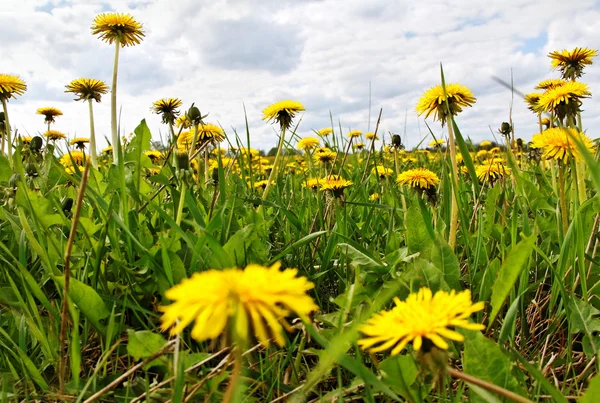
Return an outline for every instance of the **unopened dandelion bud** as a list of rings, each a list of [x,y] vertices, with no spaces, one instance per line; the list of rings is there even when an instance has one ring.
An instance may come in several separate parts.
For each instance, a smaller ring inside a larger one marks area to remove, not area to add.
[[[184,151],[185,152],[178,151],[176,155],[177,167],[180,170],[184,170],[186,171],[190,169],[190,162],[188,153]]]
[[[192,104],[187,113],[189,120],[196,124],[200,123],[202,116],[200,110]]]
[[[43,141],[41,137],[40,136],[36,136],[34,137],[33,137],[30,143],[30,148],[31,150],[36,152],[40,151],[43,145]]]
[[[74,201],[71,197],[67,198],[62,202],[62,204],[61,208],[64,214],[68,214],[71,212],[74,202]]]
[[[507,122],[502,122],[501,126],[499,130],[500,133],[506,136],[510,134],[511,130],[511,125]]]
[[[400,148],[402,147],[402,143],[400,135],[396,134],[392,135],[392,146],[397,147],[395,148]]]
[[[34,163],[28,163],[25,168],[25,172],[28,177],[36,177],[38,176],[38,172],[37,168]]]

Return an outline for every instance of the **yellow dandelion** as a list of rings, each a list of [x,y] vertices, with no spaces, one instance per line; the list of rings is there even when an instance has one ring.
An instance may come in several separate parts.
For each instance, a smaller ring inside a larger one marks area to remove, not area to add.
[[[165,124],[173,124],[177,118],[179,114],[178,108],[182,106],[182,101],[177,98],[163,98],[159,100],[154,102],[151,108],[151,111],[162,116],[162,122]]]
[[[318,147],[320,143],[320,142],[317,138],[311,137],[307,137],[298,141],[297,146],[299,150],[309,151],[314,149]]]
[[[352,147],[357,150],[361,150],[364,149],[365,145],[364,143],[360,142],[353,144]]]
[[[377,165],[376,167],[372,168],[372,174],[374,174],[378,176],[383,179],[384,178],[391,176],[395,173],[392,169],[385,167],[381,165]]]
[[[263,120],[270,122],[276,122],[280,124],[281,128],[289,129],[293,119],[297,113],[305,110],[304,106],[300,102],[289,100],[284,100],[271,105],[263,110]]]
[[[327,178],[321,183],[320,188],[321,191],[327,191],[332,192],[335,197],[340,197],[343,195],[343,191],[347,188],[351,186],[353,182],[342,178],[336,175],[333,175]]]
[[[27,90],[27,86],[25,82],[17,76],[10,75],[4,74],[0,74],[0,100],[8,100],[11,98],[15,98],[24,94]]]
[[[583,73],[583,70],[586,65],[591,65],[593,57],[597,56],[597,50],[586,48],[581,48],[577,47],[572,50],[552,51],[548,56],[552,61],[552,69],[559,69],[564,79],[568,79],[573,80],[580,77]]]
[[[362,133],[360,130],[352,130],[346,135],[350,138],[354,138],[359,137],[363,134]]]
[[[30,136],[20,136],[19,138],[21,143],[25,145],[29,145],[31,143],[32,139],[32,137]]]
[[[503,160],[494,158],[494,159],[485,162],[481,165],[477,166],[475,170],[478,178],[480,182],[488,182],[493,184],[496,180],[500,179],[510,174],[511,171],[510,168],[506,167]]]
[[[157,150],[149,150],[144,152],[144,155],[148,156],[151,159],[152,163],[156,164],[158,162],[164,157],[163,153]]]
[[[547,90],[540,98],[537,104],[538,106],[537,112],[555,112],[559,119],[563,119],[567,114],[574,115],[578,112],[581,104],[581,99],[591,96],[588,85],[578,82],[568,82],[560,86]]]
[[[314,157],[315,161],[321,163],[325,164],[333,162],[336,158],[337,154],[336,153],[332,151],[327,149],[327,150],[316,152],[314,153]]]
[[[584,134],[575,129],[569,128],[551,128],[533,136],[532,139],[531,147],[537,149],[543,149],[542,158],[549,159],[553,159],[567,163],[571,157],[577,161],[581,161],[581,154],[575,142],[576,138],[591,153],[595,153],[595,146],[591,139]]]
[[[317,130],[317,135],[321,137],[326,137],[330,135],[333,131],[333,129],[331,128],[325,128],[318,131]]]
[[[79,78],[72,81],[66,87],[65,92],[77,95],[76,101],[85,101],[93,99],[97,102],[101,102],[101,96],[109,92],[109,88],[103,81],[91,78]]]
[[[316,190],[319,188],[322,181],[321,179],[317,178],[309,178],[311,179],[307,179],[303,184],[303,187],[308,188],[312,190]]]
[[[49,130],[45,132],[44,135],[48,140],[57,141],[55,140],[65,139],[66,137],[67,136],[63,133],[59,131],[53,130]]]
[[[562,79],[548,79],[542,81],[536,85],[535,89],[542,90],[548,90],[562,85],[568,82]]]
[[[85,162],[86,156],[84,152],[80,151],[71,151],[71,152],[62,156],[58,161],[65,167],[70,167],[74,165],[83,166]]]
[[[398,185],[407,185],[413,188],[426,190],[428,189],[435,188],[440,182],[439,177],[433,172],[425,168],[417,168],[405,171],[398,175],[397,180]]]
[[[367,132],[365,135],[366,139],[369,140],[377,140],[379,139],[377,135],[373,132]]]
[[[550,126],[550,122],[551,123],[550,119],[546,117],[541,120],[541,124],[545,126],[547,128],[551,127]]]
[[[528,109],[533,112],[537,112],[538,108],[538,104],[539,100],[543,95],[542,93],[530,93],[525,95],[525,101],[528,106]]]
[[[45,122],[48,123],[55,123],[55,118],[63,115],[62,110],[61,112],[58,108],[52,107],[43,107],[37,109],[36,113],[45,117]]]
[[[84,149],[87,142],[88,144],[90,140],[91,139],[82,137],[78,137],[73,139],[68,143],[73,146],[74,146],[79,149]]]
[[[298,269],[287,269],[281,272],[279,262],[269,267],[252,264],[243,269],[235,268],[220,270],[210,270],[194,274],[166,292],[167,298],[175,302],[162,308],[161,327],[163,331],[169,330],[172,335],[180,333],[195,320],[191,335],[197,342],[216,338],[229,328],[233,340],[240,339],[246,341],[250,339],[251,328],[255,336],[262,345],[269,346],[271,337],[279,346],[285,345],[284,327],[289,328],[285,317],[295,314],[305,321],[310,313],[319,309],[307,292],[315,286],[304,277],[297,277]]]
[[[442,86],[436,86],[426,91],[423,96],[419,101],[417,105],[416,110],[419,115],[425,114],[426,119],[433,113],[434,120],[438,120],[444,125],[448,117],[448,112],[445,103],[446,97]],[[464,107],[470,107],[475,103],[476,99],[470,90],[466,86],[459,84],[449,84],[445,86],[451,115],[456,115],[461,112]]]
[[[92,24],[91,29],[93,35],[98,35],[101,40],[111,44],[117,41],[121,47],[138,45],[144,37],[144,33],[142,29],[142,24],[136,21],[130,14],[118,13],[103,13],[96,16]]]
[[[379,193],[374,193],[370,195],[369,198],[370,201],[375,201],[379,200],[381,196],[380,195]]]
[[[184,114],[184,115],[179,116],[175,121],[176,126],[179,128],[188,129],[192,127],[193,123],[187,115],[188,114]]]
[[[472,303],[470,291],[466,290],[457,293],[454,289],[450,292],[439,291],[434,294],[429,288],[422,288],[416,293],[411,293],[404,302],[394,297],[395,307],[388,311],[383,311],[375,315],[359,329],[366,336],[357,342],[361,347],[374,353],[391,349],[391,355],[398,355],[411,341],[414,349],[418,351],[422,349],[426,352],[434,346],[440,349],[448,349],[449,345],[446,339],[460,342],[464,340],[464,336],[454,330],[460,328],[471,330],[481,330],[485,328],[482,324],[469,323],[469,317],[474,313],[480,311],[485,307],[483,302]]]
[[[112,155],[113,151],[113,147],[111,146],[109,146],[107,147],[102,150],[102,154],[107,155]]]
[[[433,140],[429,142],[428,147],[441,147],[444,143],[445,145],[445,140],[443,139],[436,139],[438,140]]]
[[[254,188],[257,189],[264,189],[269,183],[269,181],[267,180],[263,180],[255,182],[254,183]],[[271,181],[271,185],[275,185],[275,181]],[[272,164],[269,168],[270,171],[272,168]]]
[[[225,139],[225,135],[223,129],[220,127],[210,123],[205,123],[198,126],[198,134],[197,134],[199,142],[206,142],[211,141],[217,143],[219,143]]]

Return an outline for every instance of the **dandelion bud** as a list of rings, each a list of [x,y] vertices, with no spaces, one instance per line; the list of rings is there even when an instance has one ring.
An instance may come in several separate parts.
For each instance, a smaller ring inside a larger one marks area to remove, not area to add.
[[[62,206],[61,206],[63,213],[68,214],[71,212],[73,206],[74,200],[71,198],[67,198],[62,202]]]
[[[500,133],[506,136],[509,135],[512,129],[510,124],[507,122],[502,122],[501,127],[499,130]]]
[[[186,171],[190,169],[190,163],[188,153],[184,151],[183,152],[179,151],[178,151],[176,155],[177,167],[181,170],[186,170]]]
[[[38,172],[36,167],[35,164],[31,163],[28,163],[25,168],[25,172],[28,177],[36,177],[38,176]]]
[[[400,148],[402,147],[402,143],[400,135],[396,134],[392,135],[392,146],[397,147],[395,148]]]
[[[30,149],[33,151],[37,152],[41,150],[43,143],[43,141],[41,137],[40,136],[36,136],[34,137],[33,137],[30,143]]]
[[[212,173],[212,179],[214,184],[217,185],[219,182],[219,172],[218,168],[213,168]]]
[[[196,124],[200,123],[202,116],[200,110],[192,104],[187,113],[189,120]]]
[[[5,122],[5,116],[4,112],[0,112],[0,122],[3,123]]]

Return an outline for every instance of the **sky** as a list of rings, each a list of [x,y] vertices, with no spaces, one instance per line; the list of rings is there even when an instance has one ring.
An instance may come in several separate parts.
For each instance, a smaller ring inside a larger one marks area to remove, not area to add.
[[[0,73],[18,75],[29,85],[26,94],[8,103],[11,125],[22,134],[35,135],[46,130],[42,116],[35,114],[37,107],[54,106],[63,111],[53,128],[67,133],[70,138],[89,135],[88,105],[63,92],[66,84],[78,77],[93,77],[111,84],[114,48],[91,34],[90,26],[96,15],[103,12],[128,12],[144,25],[145,37],[140,46],[121,48],[117,96],[123,134],[128,134],[145,118],[156,141],[167,132],[159,117],[150,111],[153,102],[163,97],[177,97],[184,102],[183,112],[194,102],[210,122],[221,125],[231,139],[235,129],[244,140],[247,117],[252,147],[267,150],[277,143],[276,127],[262,121],[262,109],[275,102],[291,98],[306,106],[297,133],[301,137],[314,135],[313,131],[331,126],[332,116],[335,129],[374,131],[377,117],[382,108],[379,136],[389,143],[389,132],[401,134],[408,148],[432,139],[423,118],[416,115],[415,105],[426,89],[441,83],[440,63],[448,83],[457,82],[470,88],[478,100],[456,118],[462,134],[474,141],[500,139],[496,131],[503,121],[509,121],[512,93],[493,78],[512,81],[516,90],[531,93],[540,80],[559,77],[550,67],[549,52],[578,46],[600,49],[600,3],[589,0],[544,0],[461,1],[321,0],[179,0],[175,1],[115,0],[0,0],[0,35],[2,42]],[[511,113],[516,136],[527,140],[537,132],[537,120],[519,96],[515,94]],[[101,103],[94,105],[96,132],[102,147],[110,136],[110,97],[107,93]],[[594,95],[583,103],[583,125],[590,129],[600,124],[600,103]],[[589,84],[593,95],[600,89],[600,60],[586,69],[581,81]],[[428,119],[427,123],[437,137],[447,135],[439,123]],[[591,138],[600,137],[588,129]]]

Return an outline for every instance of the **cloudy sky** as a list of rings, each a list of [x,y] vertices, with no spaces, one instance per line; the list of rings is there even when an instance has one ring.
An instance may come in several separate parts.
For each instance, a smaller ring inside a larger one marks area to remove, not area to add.
[[[102,1],[74,0],[0,0],[0,36],[2,40],[1,72],[18,75],[28,83],[27,94],[9,103],[11,124],[22,133],[36,134],[44,130],[43,117],[35,114],[37,107],[56,106],[64,112],[54,127],[73,137],[89,134],[87,107],[63,92],[66,84],[78,77],[94,77],[110,83],[114,48],[91,35],[90,26],[96,14],[103,12],[128,12],[143,24],[146,36],[139,46],[121,49],[118,96],[123,132],[130,133],[144,117],[157,140],[165,130],[158,116],[150,113],[151,102],[164,97],[179,97],[186,108],[193,102],[209,115],[208,121],[222,125],[230,135],[234,128],[245,137],[245,105],[253,148],[270,149],[277,140],[273,127],[261,121],[261,109],[278,100],[291,99],[302,102],[306,108],[298,134],[307,137],[313,130],[330,126],[330,112],[336,129],[373,131],[378,112],[384,108],[379,133],[406,133],[406,145],[415,146],[427,133],[426,125],[414,112],[416,103],[425,90],[440,83],[440,62],[444,67],[447,82],[459,82],[469,87],[478,99],[476,104],[457,118],[463,134],[474,140],[493,139],[490,127],[495,131],[508,117],[512,93],[492,79],[496,76],[510,82],[512,72],[515,89],[530,93],[537,82],[559,75],[551,70],[547,52],[578,46],[600,49],[600,4],[590,0],[565,1],[561,0],[444,1],[338,0],[209,0]],[[513,116],[517,137],[529,139],[536,129],[536,120],[519,97],[515,97]],[[95,105],[97,133],[110,138],[110,100],[108,94],[103,102]],[[585,101],[584,125],[592,138],[600,137],[590,129],[600,124],[600,102],[594,97]],[[593,95],[600,90],[600,60],[587,69],[582,81],[590,84]],[[428,122],[436,134],[445,133],[437,123]],[[369,114],[369,83],[371,87],[371,110]]]

